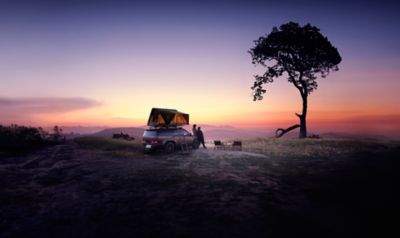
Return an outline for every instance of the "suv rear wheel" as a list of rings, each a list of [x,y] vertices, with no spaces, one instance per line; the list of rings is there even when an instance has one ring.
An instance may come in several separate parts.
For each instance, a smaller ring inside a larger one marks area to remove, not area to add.
[[[168,153],[173,153],[175,150],[175,144],[172,142],[167,142],[164,147],[165,152]]]

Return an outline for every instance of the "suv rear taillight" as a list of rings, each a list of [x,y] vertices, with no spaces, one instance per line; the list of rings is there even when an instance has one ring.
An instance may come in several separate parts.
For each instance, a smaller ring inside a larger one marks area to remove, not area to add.
[[[163,140],[159,139],[150,139],[146,141],[147,143],[154,144],[162,144],[163,142]]]
[[[143,143],[154,144],[158,144],[162,143],[162,140],[158,139],[148,139],[150,138],[144,139],[144,138],[142,139]]]

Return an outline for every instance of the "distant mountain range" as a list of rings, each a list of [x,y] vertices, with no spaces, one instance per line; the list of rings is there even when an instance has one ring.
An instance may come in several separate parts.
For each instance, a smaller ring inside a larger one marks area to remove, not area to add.
[[[218,139],[216,140],[227,139],[247,139],[261,137],[270,137],[274,135],[273,131],[264,129],[250,129],[228,128],[223,128],[209,129],[205,128],[204,131],[205,138],[208,140],[213,140]]]
[[[269,128],[251,128],[249,129],[237,128],[230,126],[223,126],[201,125],[201,127],[204,133],[206,140],[240,139],[248,139],[261,137],[263,138],[274,137],[275,129]],[[72,132],[76,135],[89,135],[111,138],[114,134],[123,133],[135,138],[141,138],[146,127],[121,127],[117,128],[99,127],[81,127],[63,127],[63,132],[68,134]],[[316,134],[323,138],[359,139],[380,139],[384,140],[391,139],[400,139],[399,137],[393,138],[388,136],[373,134],[362,134],[342,132],[326,132],[316,133],[310,130],[309,135]],[[288,138],[296,138],[298,135],[298,131],[294,130],[283,137]],[[186,126],[185,129],[192,133],[191,126]]]
[[[272,131],[249,129],[241,129],[232,127],[218,126],[208,126],[206,125],[201,127],[203,131],[207,140],[224,139],[236,139],[234,138],[246,139],[260,137],[269,137],[273,135]],[[141,138],[145,129],[140,127],[122,127],[118,128],[106,128],[92,134],[90,135],[110,138],[115,134],[122,133],[127,134],[135,138]],[[185,129],[192,133],[191,127],[185,127]]]
[[[383,135],[371,134],[359,134],[340,132],[328,132],[319,134],[322,138],[326,138],[345,139],[354,139],[371,140],[375,140],[377,139],[382,140],[386,140],[391,139],[388,137]]]
[[[81,134],[83,135],[88,134],[92,134],[108,128],[109,127],[103,126],[61,126],[63,133],[70,134],[70,133],[77,134]],[[53,127],[45,127],[44,129],[51,132]]]

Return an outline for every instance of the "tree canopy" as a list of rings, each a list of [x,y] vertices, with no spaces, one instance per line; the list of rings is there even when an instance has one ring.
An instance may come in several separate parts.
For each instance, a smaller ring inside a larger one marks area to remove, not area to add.
[[[321,34],[318,28],[309,24],[302,27],[297,23],[291,22],[279,26],[279,29],[275,26],[271,33],[254,41],[256,46],[248,52],[252,55],[252,64],[259,64],[267,67],[266,72],[262,75],[256,75],[254,83],[252,87],[254,100],[259,100],[263,99],[263,95],[266,91],[262,86],[267,83],[272,83],[275,78],[282,76],[283,73],[287,73],[289,82],[293,84],[302,94],[307,95],[317,89],[318,85],[316,80],[317,76],[326,77],[331,70],[338,70],[337,66],[341,61],[341,57],[337,49],[333,47],[329,40]],[[268,66],[267,62],[273,61],[275,64]]]

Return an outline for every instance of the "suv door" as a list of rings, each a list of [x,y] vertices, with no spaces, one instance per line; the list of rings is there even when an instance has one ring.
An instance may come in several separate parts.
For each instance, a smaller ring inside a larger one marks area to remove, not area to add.
[[[193,138],[191,134],[192,133],[190,133],[186,130],[185,129],[181,129],[180,131],[181,135],[181,143],[192,144],[193,142]]]

